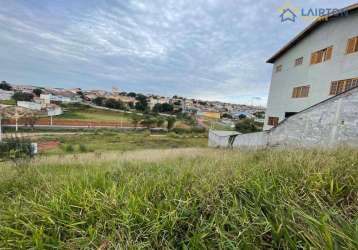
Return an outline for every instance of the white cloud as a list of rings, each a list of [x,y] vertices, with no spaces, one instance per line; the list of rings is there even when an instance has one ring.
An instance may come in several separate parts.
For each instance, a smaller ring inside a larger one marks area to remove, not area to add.
[[[121,1],[51,1],[39,0],[35,2],[3,0],[0,12],[0,51],[2,58],[0,65],[0,72],[4,80],[34,83],[60,84],[86,87],[109,88],[113,85],[118,85],[126,90],[133,90],[170,95],[178,94],[186,96],[250,103],[253,99],[263,105],[266,100],[271,73],[271,66],[265,63],[266,59],[308,23],[281,25],[276,8],[281,4],[276,1],[222,0],[185,0]],[[300,1],[299,5],[326,4],[332,7],[336,2],[332,0],[322,1]]]

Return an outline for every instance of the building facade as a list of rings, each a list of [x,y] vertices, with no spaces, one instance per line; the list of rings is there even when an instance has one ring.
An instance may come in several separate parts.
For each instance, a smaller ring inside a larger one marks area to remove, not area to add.
[[[271,129],[287,118],[311,106],[354,87],[358,85],[358,4],[347,7],[349,15],[345,16],[327,16],[326,19],[317,20],[310,25],[268,60],[267,62],[273,64],[273,69],[264,128],[266,130]]]

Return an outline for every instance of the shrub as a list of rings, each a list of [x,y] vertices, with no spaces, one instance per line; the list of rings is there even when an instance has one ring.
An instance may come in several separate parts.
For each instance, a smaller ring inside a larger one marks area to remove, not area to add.
[[[17,138],[12,138],[0,143],[0,160],[12,160],[16,162],[17,161],[25,158],[29,158],[34,156],[33,153],[33,149],[31,143],[32,142],[28,140],[24,140],[16,137]]]
[[[121,101],[113,99],[114,98],[110,98],[106,100],[105,101],[104,103],[105,107],[113,109],[123,109],[121,110],[125,109],[125,108],[124,104]]]
[[[98,106],[103,106],[104,105],[105,99],[104,97],[97,97],[93,99],[92,102],[93,103]]]
[[[66,144],[64,148],[64,151],[69,153],[74,152],[74,147],[70,144]]]
[[[167,120],[167,129],[169,130],[173,129],[173,128],[175,124],[176,120],[174,117],[169,117]]]
[[[83,153],[86,152],[88,152],[88,149],[84,144],[80,144],[79,147],[79,151]]]
[[[43,92],[42,89],[38,88],[37,88],[33,90],[33,93],[37,96],[39,97],[42,93]]]
[[[6,82],[7,81],[2,81],[0,84],[0,89],[7,91],[13,90],[12,89],[11,85]]]
[[[12,97],[14,100],[19,101],[31,101],[33,98],[33,94],[24,92],[15,92],[13,96]]]
[[[246,119],[246,118],[238,121],[235,126],[236,131],[240,132],[241,133],[248,133],[257,132],[261,131],[260,127],[257,125],[255,121],[251,119]]]

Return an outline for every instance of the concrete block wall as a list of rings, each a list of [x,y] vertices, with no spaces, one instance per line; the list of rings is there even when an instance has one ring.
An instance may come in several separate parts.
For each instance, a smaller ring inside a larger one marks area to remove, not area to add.
[[[268,145],[268,139],[269,134],[265,131],[263,132],[254,133],[244,134],[238,135],[233,143],[233,147],[252,147],[256,148],[265,147]]]
[[[261,147],[272,146],[311,147],[333,147],[339,145],[346,145],[358,147],[358,87],[317,104],[281,122],[277,127],[267,131],[256,133],[244,134],[238,135],[233,143],[233,147]],[[223,141],[219,143],[221,147],[229,146],[227,141]],[[209,138],[209,146],[210,144],[210,136]]]

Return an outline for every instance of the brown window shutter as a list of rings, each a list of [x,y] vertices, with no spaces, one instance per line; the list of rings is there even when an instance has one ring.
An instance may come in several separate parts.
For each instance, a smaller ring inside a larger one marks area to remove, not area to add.
[[[316,59],[316,63],[321,63],[323,61],[324,57],[324,50],[322,50],[318,52],[317,55]]]
[[[302,93],[302,97],[308,97],[310,86],[304,86],[303,89]]]
[[[341,80],[343,81],[339,81],[338,84],[337,89],[337,93],[335,94],[339,94],[343,92],[344,91],[345,81]]]
[[[357,79],[353,79],[352,84],[352,88],[356,87],[357,85],[358,87],[358,77]]]
[[[278,125],[279,119],[280,118],[276,117],[274,119],[273,125],[276,127]]]
[[[329,47],[326,49],[326,51],[324,61],[329,60],[332,58],[333,48],[333,46]]]
[[[352,88],[352,79],[348,79],[347,81],[346,79],[345,90],[346,91]]]
[[[292,97],[293,98],[297,97],[296,96],[296,88],[293,88]]]
[[[315,64],[316,63],[317,53],[318,52],[315,52],[311,54],[311,59],[310,64]]]
[[[352,38],[348,39],[346,51],[347,55],[348,54],[355,52],[355,49],[357,41],[357,37]]]
[[[338,82],[335,81],[331,83],[330,94],[331,95],[336,95],[337,93]]]

